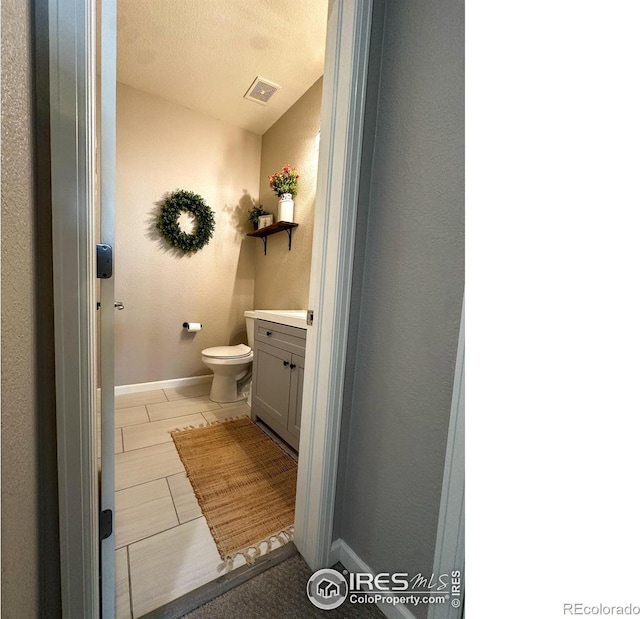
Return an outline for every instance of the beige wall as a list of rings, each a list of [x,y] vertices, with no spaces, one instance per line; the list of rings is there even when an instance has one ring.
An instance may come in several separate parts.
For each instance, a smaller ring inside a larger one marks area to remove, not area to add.
[[[274,220],[277,220],[277,197],[269,187],[268,175],[281,169],[283,165],[290,164],[296,167],[300,175],[294,213],[294,221],[300,225],[292,232],[292,247],[289,253],[287,234],[283,232],[269,237],[266,257],[261,241],[255,241],[256,272],[254,303],[256,309],[307,309],[308,302],[318,157],[317,134],[320,123],[320,111],[322,91],[322,79],[319,79],[262,137],[262,156],[260,170],[260,201],[267,211],[274,213]]]
[[[260,136],[118,83],[117,114],[116,300],[124,302],[126,310],[116,313],[116,385],[208,374],[200,359],[200,350],[210,346],[237,343],[245,337],[244,310],[253,308],[255,240],[245,236],[251,228],[247,220],[247,212],[258,195],[261,141]],[[216,228],[210,244],[193,255],[186,255],[171,248],[155,228],[158,204],[166,194],[178,188],[190,190],[201,195],[215,213]],[[188,334],[181,327],[184,321],[202,322],[204,327],[200,333]]]
[[[2,181],[1,188],[2,210],[2,399],[2,476],[1,480],[2,530],[1,542],[2,550],[2,617],[38,617],[38,553],[36,419],[35,265],[33,256],[35,236],[34,215],[33,138],[31,107],[31,71],[29,2],[15,0],[3,1],[1,18],[2,50]]]

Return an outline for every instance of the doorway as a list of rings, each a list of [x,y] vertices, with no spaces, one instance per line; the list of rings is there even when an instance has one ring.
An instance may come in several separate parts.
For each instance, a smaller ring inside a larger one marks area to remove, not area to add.
[[[240,2],[199,4],[197,14],[175,3],[119,1],[117,38],[115,253],[115,299],[125,306],[114,317],[115,374],[115,571],[117,615],[140,617],[227,574],[286,542],[292,531],[278,527],[232,553],[212,534],[221,528],[215,517],[215,504],[206,510],[183,455],[172,441],[171,430],[221,423],[252,413],[245,401],[211,395],[212,374],[201,360],[201,351],[228,346],[230,353],[249,344],[244,311],[258,309],[307,309],[313,230],[313,202],[315,198],[327,3],[314,3],[313,7],[283,1],[279,6]],[[215,229],[209,243],[196,252],[184,252],[170,245],[157,229],[158,213],[166,196],[178,189],[197,193],[214,212]],[[267,177],[289,163],[296,168],[298,179],[291,249],[286,234],[270,235],[266,253],[260,239],[246,236],[252,229],[247,213],[259,204],[277,220],[278,203]],[[280,86],[266,104],[243,98],[257,76]],[[298,460],[277,427],[260,425],[282,450]],[[189,332],[182,327],[185,322],[202,325],[201,331]]]
[[[92,86],[86,58],[91,56],[92,28],[83,6],[68,7],[53,2],[50,15],[52,83],[52,147],[57,159],[53,172],[54,266],[57,316],[69,315],[67,308],[79,319],[55,323],[58,342],[74,336],[81,342],[76,351],[72,346],[57,355],[57,385],[59,420],[61,521],[63,579],[65,612],[72,616],[98,617],[98,596],[96,584],[97,526],[96,481],[90,448],[95,434],[95,425],[86,422],[86,410],[94,411],[90,376],[75,369],[79,366],[92,367],[95,344],[87,336],[90,312],[95,310],[91,292],[94,273],[93,223],[87,215],[93,191],[79,192],[78,187],[91,188],[91,149],[85,148],[93,133],[92,117],[82,111],[90,107]],[[297,495],[295,544],[313,569],[325,564],[329,557],[341,395],[341,369],[344,364],[353,237],[370,11],[369,2],[336,2],[331,6],[321,123],[322,131],[309,302],[316,316],[308,342],[310,353],[306,368],[301,444]],[[65,122],[71,108],[76,125]],[[76,461],[90,464],[74,471]],[[88,301],[72,304],[78,295]],[[69,131],[78,139],[68,141]],[[77,578],[78,571],[89,578]],[[329,214],[334,225],[328,225]]]

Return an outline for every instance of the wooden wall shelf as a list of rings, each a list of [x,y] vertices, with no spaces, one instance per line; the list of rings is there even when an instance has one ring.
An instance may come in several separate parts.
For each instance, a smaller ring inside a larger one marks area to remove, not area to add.
[[[291,250],[291,237],[292,229],[298,226],[300,224],[281,221],[254,231],[247,234],[246,236],[262,238],[264,247],[264,255],[267,255],[267,237],[274,234],[284,231],[286,231],[288,235],[288,249]]]

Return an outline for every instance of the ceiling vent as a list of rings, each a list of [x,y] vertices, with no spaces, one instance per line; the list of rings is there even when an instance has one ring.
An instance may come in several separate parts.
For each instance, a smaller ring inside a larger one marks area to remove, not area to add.
[[[263,78],[258,76],[254,81],[244,96],[247,99],[253,101],[262,105],[266,105],[269,100],[272,96],[280,87],[279,85],[268,81]]]

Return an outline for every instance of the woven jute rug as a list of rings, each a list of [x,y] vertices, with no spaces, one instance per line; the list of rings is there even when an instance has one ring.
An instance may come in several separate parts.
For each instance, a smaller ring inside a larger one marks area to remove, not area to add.
[[[173,431],[171,435],[215,542],[227,568],[231,566],[235,557],[241,553],[250,564],[258,556],[269,551],[274,540],[284,544],[292,538],[295,503],[297,462],[246,416],[197,428]]]

